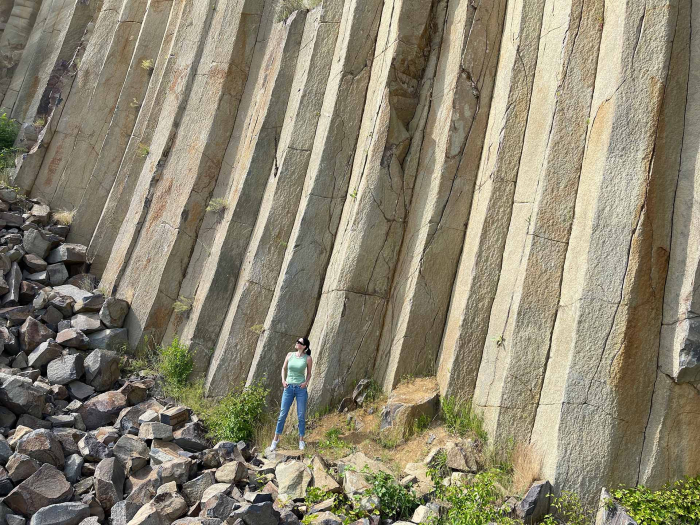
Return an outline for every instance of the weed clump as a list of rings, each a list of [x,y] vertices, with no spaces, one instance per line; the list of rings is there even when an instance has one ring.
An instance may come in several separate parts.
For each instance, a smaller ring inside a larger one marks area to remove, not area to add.
[[[687,478],[668,485],[657,491],[653,491],[641,485],[635,488],[620,488],[610,493],[640,525],[671,525],[700,524],[700,482],[700,476],[693,478]]]
[[[159,352],[157,367],[163,378],[167,387],[177,389],[186,385],[190,374],[194,367],[193,358],[188,347],[180,343],[179,339],[175,337],[169,346],[161,348]]]
[[[228,207],[228,201],[224,198],[212,198],[206,208],[206,212],[218,213],[224,210]]]
[[[75,208],[74,210],[60,210],[53,213],[52,217],[55,222],[60,225],[69,226],[71,225],[74,219],[76,212]]]

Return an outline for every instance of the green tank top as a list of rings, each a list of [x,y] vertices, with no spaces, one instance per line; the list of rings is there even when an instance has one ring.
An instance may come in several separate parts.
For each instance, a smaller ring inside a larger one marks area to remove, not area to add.
[[[307,356],[305,353],[302,357],[298,357],[294,352],[290,357],[287,364],[288,372],[286,381],[290,384],[295,384],[297,385],[303,383],[306,379]]]

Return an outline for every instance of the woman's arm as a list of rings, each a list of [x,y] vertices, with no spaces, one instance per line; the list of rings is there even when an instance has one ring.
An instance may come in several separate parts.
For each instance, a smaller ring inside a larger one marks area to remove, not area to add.
[[[288,385],[286,381],[287,371],[287,367],[289,358],[289,354],[287,354],[287,355],[284,362],[281,373],[283,387],[286,388]]]
[[[307,363],[306,378],[305,382],[301,385],[299,385],[303,388],[307,387],[310,380],[312,370],[313,362],[312,358],[309,356],[307,359]]]

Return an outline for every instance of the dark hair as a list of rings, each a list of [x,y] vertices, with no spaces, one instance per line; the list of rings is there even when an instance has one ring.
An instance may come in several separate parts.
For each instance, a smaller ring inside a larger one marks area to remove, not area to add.
[[[310,344],[309,340],[305,337],[300,337],[297,341],[298,343],[300,339],[301,340],[303,345],[307,348],[306,349],[305,353],[310,356],[311,354]]]

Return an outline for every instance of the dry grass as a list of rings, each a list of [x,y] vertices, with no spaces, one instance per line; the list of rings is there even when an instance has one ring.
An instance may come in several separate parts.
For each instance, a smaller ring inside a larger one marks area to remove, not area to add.
[[[66,226],[70,226],[74,219],[77,209],[71,210],[60,210],[53,213],[52,217],[55,222],[60,225]]]
[[[519,494],[524,493],[531,485],[541,477],[542,458],[533,445],[527,445],[520,443],[514,447],[512,458],[513,466],[513,490]]]

